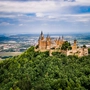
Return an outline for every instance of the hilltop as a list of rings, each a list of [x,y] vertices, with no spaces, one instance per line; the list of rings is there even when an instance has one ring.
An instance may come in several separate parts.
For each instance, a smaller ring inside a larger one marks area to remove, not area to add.
[[[35,52],[34,49],[34,47],[31,47],[22,54],[18,56],[17,56],[7,59],[0,63],[0,90],[89,90],[90,88],[90,55],[81,57],[73,56],[66,56],[63,54],[58,53],[60,52],[52,52],[53,56],[49,56],[49,52],[48,51],[44,52],[38,52],[40,51]]]

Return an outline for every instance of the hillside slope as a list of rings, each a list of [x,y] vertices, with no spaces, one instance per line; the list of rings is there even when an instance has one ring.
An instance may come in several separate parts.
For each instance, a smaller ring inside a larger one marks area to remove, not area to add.
[[[34,47],[32,47],[27,50],[27,51],[20,55],[16,57],[10,58],[8,60],[4,60],[4,61],[0,63],[0,90],[90,90],[90,56],[87,56],[79,58],[75,56],[68,56],[68,57],[62,54],[60,54],[57,52],[53,53],[53,56],[49,56],[49,52],[34,52]]]

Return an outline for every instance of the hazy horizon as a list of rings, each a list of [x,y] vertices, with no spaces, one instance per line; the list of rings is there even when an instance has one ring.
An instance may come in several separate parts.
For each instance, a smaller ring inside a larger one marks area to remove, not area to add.
[[[46,34],[53,35],[58,35],[59,34],[63,35],[66,34],[64,35],[75,34],[90,34],[90,32],[68,32],[60,33],[62,32],[57,33],[59,32],[54,33],[50,32],[49,33],[47,32],[43,32],[44,35],[48,35]],[[28,34],[35,35],[40,35],[41,32],[36,33],[36,32],[32,33],[0,33],[0,35],[25,35],[23,34],[30,35]]]

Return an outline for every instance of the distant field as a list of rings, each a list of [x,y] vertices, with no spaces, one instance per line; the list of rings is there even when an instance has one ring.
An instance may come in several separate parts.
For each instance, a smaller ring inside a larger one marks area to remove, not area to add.
[[[6,56],[16,56],[21,54],[23,52],[0,52],[0,55],[1,57]]]

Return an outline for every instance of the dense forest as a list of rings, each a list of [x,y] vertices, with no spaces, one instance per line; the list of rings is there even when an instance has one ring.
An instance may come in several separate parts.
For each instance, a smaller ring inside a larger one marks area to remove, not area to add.
[[[78,58],[77,56],[66,56],[57,52],[55,52],[54,51],[53,56],[49,56],[49,52],[36,52],[34,51],[34,47],[30,47],[29,49],[22,54],[18,56],[13,57],[2,61],[1,63],[0,61],[0,90],[90,90],[90,56],[86,56]]]

